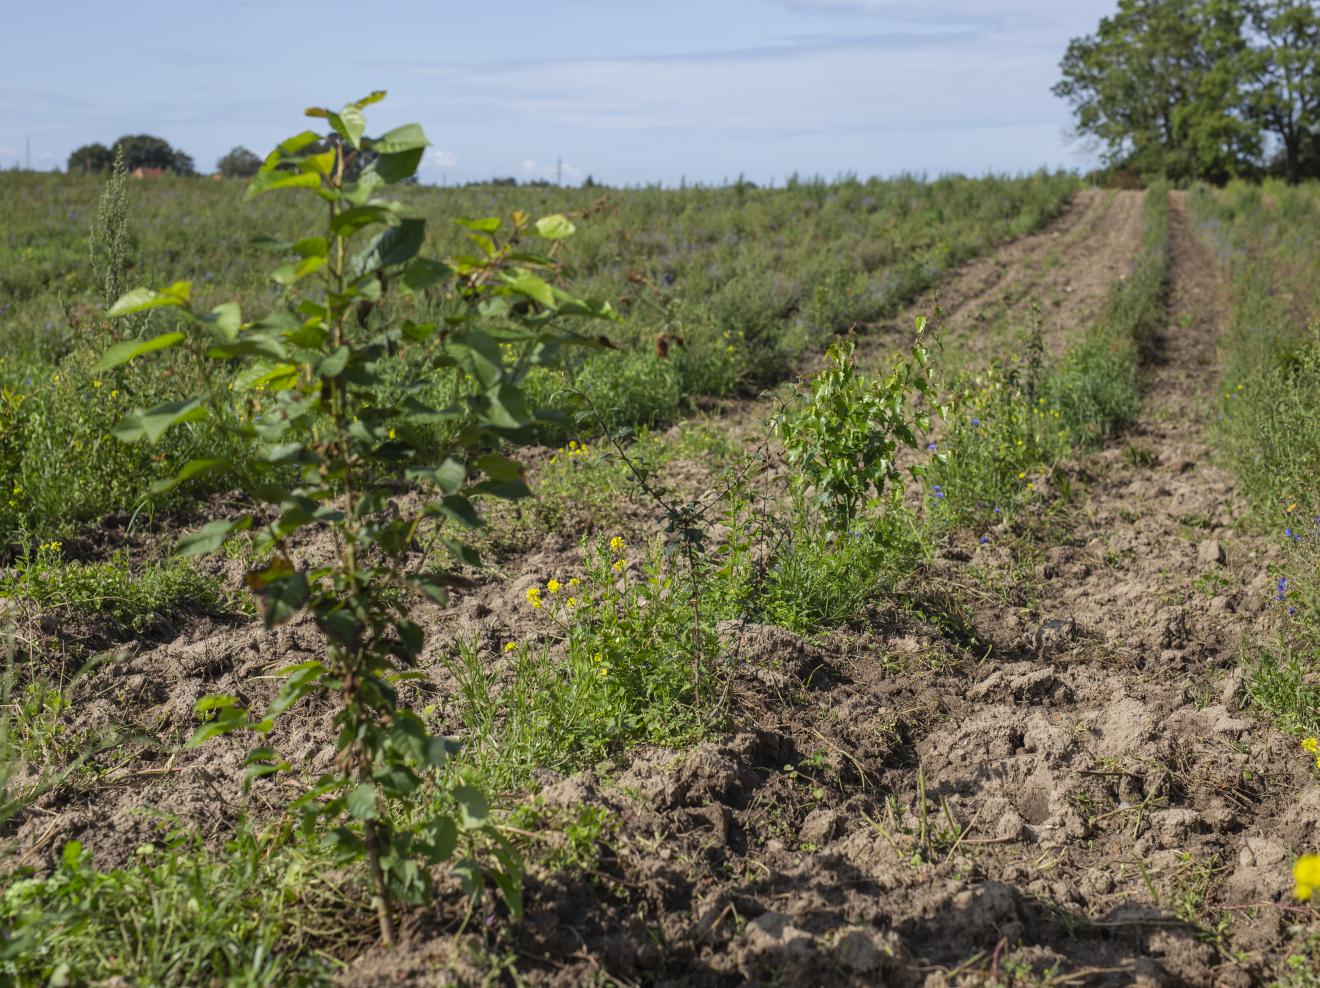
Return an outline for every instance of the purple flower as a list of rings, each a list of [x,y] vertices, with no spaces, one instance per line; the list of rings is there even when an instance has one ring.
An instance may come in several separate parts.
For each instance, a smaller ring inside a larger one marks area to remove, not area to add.
[[[988,536],[982,535],[979,539],[980,544],[986,544],[990,541]]]
[[[971,426],[978,428],[981,426],[981,422],[979,418],[972,417],[971,422]]]
[[[1276,595],[1276,599],[1280,601],[1284,600],[1286,596],[1289,581],[1287,577],[1279,577],[1277,581]]]
[[[937,451],[937,442],[930,442],[927,447],[928,451]]]

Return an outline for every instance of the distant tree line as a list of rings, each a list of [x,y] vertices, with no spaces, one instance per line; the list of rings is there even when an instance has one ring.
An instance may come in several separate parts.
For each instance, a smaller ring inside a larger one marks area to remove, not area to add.
[[[1315,0],[1119,0],[1117,13],[1102,20],[1095,34],[1072,39],[1061,62],[1062,78],[1053,91],[1072,105],[1078,133],[1098,142],[1106,167],[1147,176],[1164,175],[1176,181],[1203,180],[1220,183],[1233,177],[1276,173],[1292,182],[1320,176],[1320,4]]]

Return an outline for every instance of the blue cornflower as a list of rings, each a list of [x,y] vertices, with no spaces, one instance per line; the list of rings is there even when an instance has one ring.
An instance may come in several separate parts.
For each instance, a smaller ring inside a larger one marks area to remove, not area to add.
[[[978,428],[981,426],[981,419],[974,417],[971,420],[971,426]]]
[[[1279,577],[1277,581],[1276,596],[1277,600],[1281,601],[1285,599],[1289,582],[1287,577]]]
[[[998,506],[997,505],[994,509],[994,513],[997,514],[1002,514],[1002,508]]]
[[[942,499],[946,496],[940,484],[935,484],[933,487],[934,496],[938,499]]]
[[[930,442],[927,447],[928,451],[937,451],[937,442]]]
[[[979,539],[980,544],[987,544],[989,541],[989,537],[985,535],[981,535]]]

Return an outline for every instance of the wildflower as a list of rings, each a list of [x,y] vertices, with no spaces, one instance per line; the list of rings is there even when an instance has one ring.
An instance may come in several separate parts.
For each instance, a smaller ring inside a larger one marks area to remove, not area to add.
[[[979,539],[980,544],[988,544],[990,540],[988,536],[982,535]]]
[[[936,451],[939,445],[935,442],[930,442],[927,446],[928,451]]]
[[[609,542],[609,548],[616,553],[622,550],[624,546],[624,540],[619,536],[613,536]]]
[[[1315,737],[1308,737],[1301,742],[1301,746],[1304,750],[1314,754],[1320,753],[1320,740]]]
[[[388,431],[388,439],[391,441],[395,440],[396,436],[396,430],[392,428]]]
[[[612,568],[616,571],[620,571],[624,569],[626,562],[624,559],[618,559],[613,563]]]
[[[981,419],[974,417],[971,420],[971,425],[976,428],[981,428]]]
[[[1019,472],[1018,477],[1018,479],[1025,479],[1027,473],[1023,472]]]
[[[98,389],[102,387],[102,381],[93,379],[91,384],[94,389]]]
[[[526,592],[527,601],[533,609],[538,609],[542,607],[541,591],[539,587],[530,587]]]
[[[505,653],[511,652],[516,650],[517,646],[515,642],[510,641],[505,644],[503,649]]]
[[[550,579],[547,584],[547,590],[552,594],[557,593],[561,587],[561,584],[555,579]]]
[[[580,582],[579,578],[573,577],[568,582],[569,588],[573,588],[578,586]]]
[[[1295,883],[1295,897],[1300,901],[1308,901],[1311,897],[1314,890],[1320,886],[1320,856],[1314,855],[1303,855],[1296,860],[1292,870]]]
[[[577,607],[578,599],[571,596],[566,599],[566,606],[570,609]]]
[[[1289,582],[1287,577],[1279,577],[1277,581],[1276,590],[1276,599],[1282,601],[1285,599]]]
[[[933,484],[933,494],[936,499],[941,499],[945,498],[945,493],[940,484]]]
[[[1291,513],[1295,511],[1297,507],[1297,502],[1292,502],[1285,509],[1287,513]]]
[[[113,399],[118,397],[119,393],[118,389],[112,389],[109,396]]]

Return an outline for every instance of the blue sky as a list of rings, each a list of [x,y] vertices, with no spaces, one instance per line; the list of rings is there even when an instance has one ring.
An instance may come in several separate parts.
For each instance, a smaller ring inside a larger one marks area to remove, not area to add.
[[[553,179],[561,155],[567,184],[589,175],[611,184],[747,179],[782,182],[787,175],[1019,172],[1043,166],[1086,167],[1093,159],[1068,137],[1068,108],[1048,92],[1069,37],[1093,31],[1114,0],[485,0],[398,0],[380,5],[332,0],[65,0],[9,4],[0,41],[0,168],[23,160],[29,138],[34,168],[62,167],[73,147],[130,133],[154,133],[193,155],[202,171],[237,143],[260,153],[303,126],[302,107],[315,104],[339,105],[378,87],[389,90],[389,99],[372,109],[371,132],[416,120],[433,142],[422,179],[453,182],[499,175]],[[359,10],[389,11],[375,21]]]

